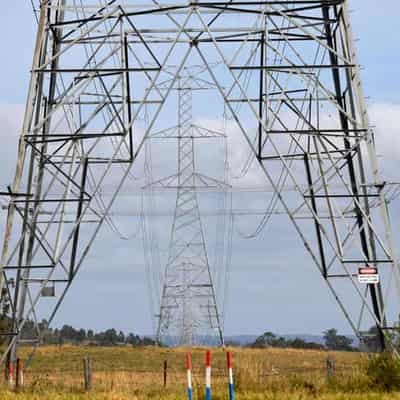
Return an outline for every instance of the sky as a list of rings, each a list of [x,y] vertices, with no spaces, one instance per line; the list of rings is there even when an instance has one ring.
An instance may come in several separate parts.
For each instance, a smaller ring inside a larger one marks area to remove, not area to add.
[[[309,333],[317,334],[333,326],[347,334],[350,330],[336,304],[308,259],[298,239],[281,220],[277,220],[258,238],[252,241],[242,241],[236,231],[225,326],[225,334],[257,334],[269,330],[284,334]],[[148,304],[148,296],[142,257],[143,252],[140,237],[127,241],[122,241],[106,228],[102,233],[101,241],[89,255],[86,264],[67,297],[55,321],[55,326],[68,323],[78,327],[100,329],[111,327],[142,334],[152,333],[152,326]],[[377,145],[381,167],[387,178],[398,182],[398,163],[400,159],[400,147],[398,139],[400,122],[400,82],[398,75],[400,60],[400,48],[398,20],[400,5],[397,0],[384,0],[385,7],[379,7],[375,0],[350,0],[350,5],[353,27],[366,96],[372,122],[375,126]],[[0,190],[12,181],[15,162],[17,137],[23,115],[35,34],[35,24],[29,0],[21,0],[17,2],[6,2],[2,7],[3,18],[0,27],[0,47],[2,56],[0,66],[0,135],[2,142],[0,149]],[[136,223],[125,222],[124,226],[130,234],[136,231]],[[4,212],[0,212],[0,236],[4,226]],[[399,227],[393,222],[395,236],[399,239]],[[398,215],[398,205],[394,205],[394,215]],[[162,251],[166,252],[167,244],[161,243]],[[113,274],[109,272],[109,265],[113,265]]]

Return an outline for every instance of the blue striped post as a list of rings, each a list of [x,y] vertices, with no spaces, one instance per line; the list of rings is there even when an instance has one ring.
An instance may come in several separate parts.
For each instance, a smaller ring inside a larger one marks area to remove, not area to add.
[[[206,353],[206,374],[205,378],[206,384],[206,393],[205,400],[211,400],[211,353],[212,352],[208,351]]]
[[[189,352],[187,352],[186,357],[187,375],[187,388],[188,400],[192,400],[193,398],[192,380],[191,369],[191,356]]]
[[[228,351],[227,354],[227,358],[228,376],[228,380],[229,396],[229,400],[234,400],[234,388],[233,375],[233,371],[232,367],[233,363],[232,353]]]

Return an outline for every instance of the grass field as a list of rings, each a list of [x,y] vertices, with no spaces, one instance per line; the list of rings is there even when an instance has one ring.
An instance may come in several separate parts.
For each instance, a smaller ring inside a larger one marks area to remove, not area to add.
[[[140,348],[124,347],[80,347],[66,345],[62,347],[50,346],[39,348],[29,368],[25,373],[25,388],[18,393],[9,390],[4,383],[0,389],[0,399],[35,400],[59,400],[108,399],[112,400],[151,399],[179,400],[186,398],[186,390],[185,349]],[[359,353],[333,352],[329,354],[336,359],[336,373],[333,379],[327,379],[326,366],[327,352],[308,350],[270,349],[238,349],[233,349],[236,396],[237,400],[306,400],[310,399],[331,400],[346,400],[400,399],[400,392],[384,393],[375,388],[365,371],[366,356]],[[227,387],[227,375],[225,365],[226,355],[223,349],[213,349],[212,372],[213,400],[228,399]],[[205,348],[192,349],[194,400],[204,399],[204,364]],[[92,360],[93,378],[93,389],[87,393],[83,389],[83,357],[88,357]],[[165,359],[168,364],[167,387],[163,383],[163,366]],[[24,358],[27,354],[23,350],[20,357]]]

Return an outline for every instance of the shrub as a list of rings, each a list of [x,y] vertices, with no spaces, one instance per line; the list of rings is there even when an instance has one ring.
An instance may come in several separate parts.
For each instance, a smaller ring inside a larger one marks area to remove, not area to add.
[[[400,363],[398,359],[388,352],[384,352],[376,355],[373,355],[368,362],[366,368],[366,372],[371,382],[376,388],[387,391],[397,390],[400,389]]]

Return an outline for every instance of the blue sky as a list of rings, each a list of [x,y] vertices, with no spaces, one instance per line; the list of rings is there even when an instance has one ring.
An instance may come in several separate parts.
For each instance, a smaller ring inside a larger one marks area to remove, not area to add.
[[[321,279],[306,259],[305,250],[298,244],[298,239],[277,221],[257,240],[244,244],[234,253],[226,328],[226,334],[259,333],[267,329],[282,333],[318,333],[334,325],[344,332],[350,331],[332,298],[327,292]],[[111,326],[121,329],[144,333],[152,332],[147,305],[147,296],[141,257],[141,244],[134,240],[127,248],[126,242],[119,241],[108,231],[104,231],[102,238],[111,246],[97,246],[87,259],[87,265],[69,294],[55,324],[69,323],[81,327],[101,329]],[[389,160],[380,159],[383,169],[391,179],[396,179],[398,174],[394,168],[400,159],[400,147],[396,142],[400,129],[400,81],[398,74],[400,60],[399,21],[400,4],[394,0],[383,0],[384,7],[379,7],[375,0],[351,0],[350,5],[354,33],[360,62],[363,66],[364,87],[371,113],[372,120],[377,127],[378,151]],[[0,188],[11,182],[15,159],[16,141],[26,95],[35,33],[35,24],[29,0],[3,3],[2,8],[3,21],[0,27],[0,48],[2,53],[0,68],[0,132],[8,141],[0,148],[1,163]],[[279,245],[268,239],[270,231],[279,239]],[[114,264],[114,274],[110,276],[107,269],[110,264]],[[398,237],[398,226],[394,223],[395,232]],[[249,274],[253,275],[250,282],[247,278]],[[115,263],[115,253],[120,255]],[[289,257],[287,249],[291,249]]]
[[[371,102],[399,102],[399,81],[396,76],[400,60],[400,43],[398,39],[398,14],[400,6],[396,0],[384,0],[384,7],[377,6],[377,2],[373,0],[350,0],[349,4],[359,60],[364,69],[363,71],[365,91]],[[14,103],[19,104],[24,102],[29,74],[27,72],[30,68],[35,32],[35,24],[29,0],[21,0],[17,2],[5,2],[2,9],[4,17],[0,29],[0,47],[2,51],[2,73],[0,79],[0,103],[10,104]]]

